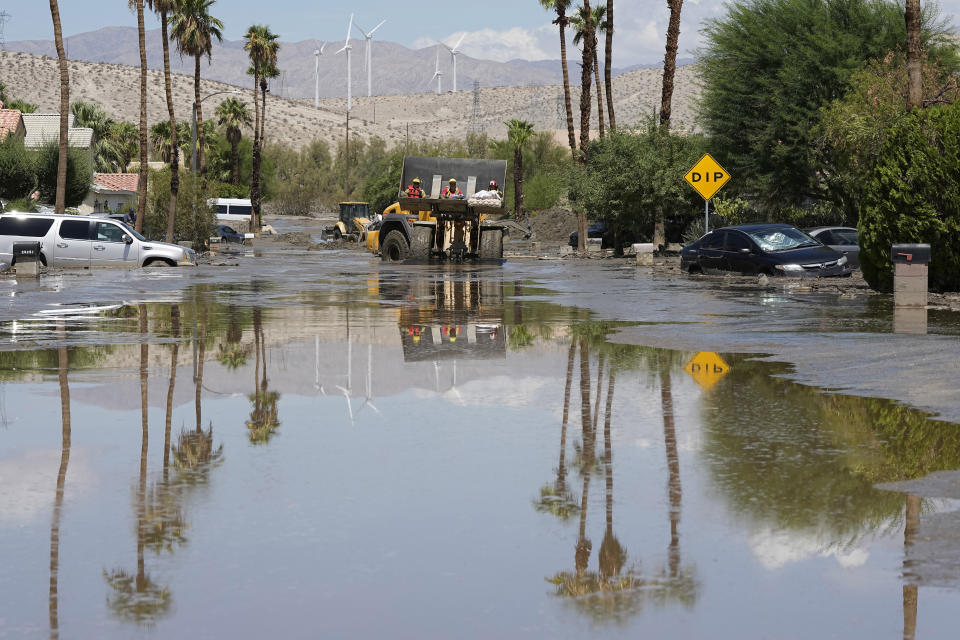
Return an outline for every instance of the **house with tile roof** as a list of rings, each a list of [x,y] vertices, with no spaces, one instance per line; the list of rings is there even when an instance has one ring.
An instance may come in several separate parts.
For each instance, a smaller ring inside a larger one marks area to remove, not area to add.
[[[15,109],[5,109],[0,101],[0,141],[2,141],[9,135],[13,135],[22,139],[26,136],[26,132],[21,112]]]
[[[83,202],[78,209],[80,214],[85,215],[96,213],[118,212],[123,213],[136,211],[137,205],[137,191],[139,183],[139,175],[135,173],[95,173],[91,187]]]

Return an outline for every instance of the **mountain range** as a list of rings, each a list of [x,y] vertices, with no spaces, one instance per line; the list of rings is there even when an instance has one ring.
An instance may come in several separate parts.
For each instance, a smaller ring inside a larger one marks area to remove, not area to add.
[[[436,88],[434,73],[437,64],[438,48],[443,92],[452,89],[452,66],[449,52],[440,45],[415,49],[387,41],[373,40],[372,95],[392,95],[428,92]],[[460,53],[457,63],[457,85],[459,90],[472,89],[476,81],[482,88],[557,85],[561,84],[561,65],[559,60],[530,61],[514,60],[503,62],[475,59]],[[65,47],[68,58],[77,61],[139,66],[139,51],[137,29],[130,27],[107,27],[65,38]],[[281,76],[272,82],[271,91],[276,97],[297,98],[313,98],[315,86],[315,51],[321,45],[316,40],[282,43],[278,55]],[[214,45],[209,65],[205,58],[200,64],[203,78],[243,87],[253,84],[246,72],[250,64],[241,41],[225,40]],[[334,55],[343,43],[337,42],[326,46],[319,62],[319,96],[329,98],[346,96],[346,64],[344,55]],[[363,62],[366,43],[361,39],[352,39],[352,92],[354,96],[367,96],[367,78]],[[7,41],[5,50],[55,57],[54,41],[43,40]],[[148,68],[162,70],[162,46],[160,29],[146,31]],[[171,63],[174,72],[193,76],[195,61],[172,52]],[[614,68],[611,72],[615,77],[639,69],[659,68],[660,64]],[[579,68],[571,62],[571,75],[579,77]],[[678,65],[689,64],[691,60],[679,60]],[[577,84],[573,76],[570,83]]]

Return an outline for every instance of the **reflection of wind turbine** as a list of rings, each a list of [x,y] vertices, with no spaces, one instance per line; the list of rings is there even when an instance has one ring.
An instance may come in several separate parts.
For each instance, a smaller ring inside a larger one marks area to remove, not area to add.
[[[443,74],[440,70],[439,63],[439,46],[437,49],[435,73],[432,79],[437,79],[437,88],[436,93],[439,95],[442,91],[441,83]]]
[[[326,395],[323,385],[320,382],[320,366],[319,361],[320,339],[318,334],[315,338],[315,389],[323,395]]]
[[[449,47],[445,43],[441,42],[442,45],[449,50],[452,58],[453,76],[453,92],[457,92],[457,57],[461,52],[458,48],[467,34],[465,32],[453,47]]]
[[[373,35],[387,20],[383,20],[378,24],[368,33],[363,30],[359,25],[355,24],[354,25],[366,39],[365,60],[365,65],[367,73],[368,97],[372,97],[372,43]]]
[[[347,403],[348,411],[351,423],[354,421],[354,415],[351,402],[352,382],[352,337],[348,327],[347,354],[347,386],[345,387],[337,385],[337,389],[343,393]]]
[[[352,46],[350,43],[350,36],[353,25],[353,14],[351,13],[344,46],[339,50],[336,53],[346,52],[347,70],[347,111],[348,113],[352,110],[351,77],[351,58]]]
[[[373,404],[372,385],[372,343],[368,347],[368,361],[367,368],[366,391],[364,402],[357,411],[357,415],[365,406],[370,406],[378,415],[382,415],[379,409]]]
[[[314,51],[315,59],[315,96],[314,105],[315,109],[319,109],[319,62],[324,50],[326,43],[322,43],[320,47]]]

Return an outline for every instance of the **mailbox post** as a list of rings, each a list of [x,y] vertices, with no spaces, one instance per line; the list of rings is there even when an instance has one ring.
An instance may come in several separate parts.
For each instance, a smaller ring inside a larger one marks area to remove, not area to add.
[[[15,266],[18,277],[39,277],[39,257],[41,249],[40,242],[15,242],[13,245],[13,265]]]
[[[927,304],[928,282],[928,267],[931,256],[930,244],[892,244],[891,249],[891,260],[894,265],[894,301],[896,307],[902,307],[925,308]]]

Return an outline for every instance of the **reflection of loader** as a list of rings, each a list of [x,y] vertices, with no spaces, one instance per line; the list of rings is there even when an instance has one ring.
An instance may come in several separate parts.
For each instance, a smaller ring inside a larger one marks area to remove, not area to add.
[[[339,202],[339,219],[333,226],[323,229],[322,236],[338,240],[346,237],[356,240],[362,240],[366,233],[366,228],[370,224],[369,203],[363,202]]]
[[[370,250],[379,253],[384,261],[425,260],[449,260],[455,262],[471,260],[503,261],[503,227],[487,220],[488,216],[505,214],[502,198],[481,202],[470,199],[476,192],[484,189],[492,179],[503,185],[506,171],[506,161],[417,157],[404,157],[398,202],[386,209],[378,229],[368,234],[367,245]],[[441,188],[454,177],[463,191],[466,199],[440,199]],[[406,197],[405,187],[416,177],[420,177],[425,187],[426,198]]]
[[[507,357],[502,282],[474,279],[438,279],[431,281],[414,281],[408,296],[422,302],[415,307],[401,306],[399,326],[405,362],[453,360],[499,359]]]

